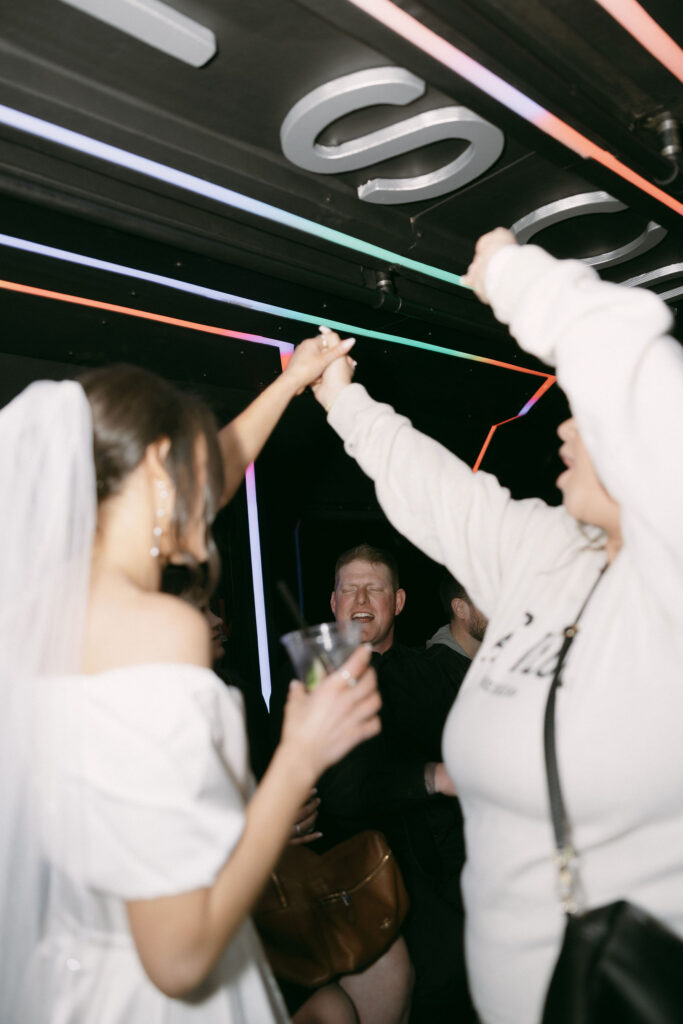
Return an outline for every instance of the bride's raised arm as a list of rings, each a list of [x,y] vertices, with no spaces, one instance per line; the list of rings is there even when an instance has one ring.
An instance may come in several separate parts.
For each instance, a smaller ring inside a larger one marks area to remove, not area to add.
[[[349,352],[353,344],[353,339],[347,339],[339,348],[322,348],[316,343],[318,339],[308,339],[297,346],[282,374],[274,381],[236,417],[219,431],[218,437],[223,459],[225,483],[222,504],[226,504],[234,495],[242,482],[247,467],[259,454],[291,400],[319,378],[328,365]]]

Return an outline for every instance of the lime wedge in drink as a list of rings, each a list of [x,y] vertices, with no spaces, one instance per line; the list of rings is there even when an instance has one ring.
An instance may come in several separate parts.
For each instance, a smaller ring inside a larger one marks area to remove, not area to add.
[[[311,690],[315,689],[325,676],[326,672],[323,663],[319,658],[315,658],[306,676],[305,683],[307,689]]]

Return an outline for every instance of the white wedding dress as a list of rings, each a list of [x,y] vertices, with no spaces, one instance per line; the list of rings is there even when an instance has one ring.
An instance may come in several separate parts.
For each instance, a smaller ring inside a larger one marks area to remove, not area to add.
[[[183,1000],[166,997],[148,979],[138,957],[127,921],[125,902],[182,893],[211,885],[238,841],[243,828],[245,804],[252,788],[241,694],[225,686],[211,671],[189,665],[161,663],[120,668],[92,675],[42,679],[39,706],[39,784],[42,837],[49,864],[50,893],[46,932],[26,971],[22,1020],[28,1024],[268,1024],[289,1019],[250,919],[245,921],[202,988]]]

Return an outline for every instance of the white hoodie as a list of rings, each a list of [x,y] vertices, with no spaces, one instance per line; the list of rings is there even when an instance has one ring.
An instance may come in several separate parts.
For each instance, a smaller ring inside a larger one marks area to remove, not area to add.
[[[601,481],[620,505],[623,546],[592,596],[565,666],[557,703],[558,759],[587,908],[625,897],[644,907],[683,936],[683,475],[680,452],[683,429],[683,351],[666,333],[670,322],[668,310],[653,293],[604,283],[582,262],[556,260],[534,246],[508,247],[495,254],[485,282],[497,318],[507,323],[522,347],[555,367]],[[443,750],[465,814],[468,859],[462,881],[466,910],[466,951],[473,997],[483,1024],[536,1024],[565,927],[558,903],[542,743],[543,713],[563,628],[573,622],[605,559],[604,551],[591,548],[568,513],[536,499],[517,501],[488,473],[473,474],[465,464],[354,383],[343,391],[329,412],[329,422],[344,440],[346,449],[375,482],[378,498],[389,519],[405,536],[456,576],[491,622],[444,730]]]

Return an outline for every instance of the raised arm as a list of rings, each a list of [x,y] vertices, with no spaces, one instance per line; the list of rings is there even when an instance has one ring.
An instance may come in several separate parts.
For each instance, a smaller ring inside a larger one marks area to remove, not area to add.
[[[282,374],[274,381],[233,420],[220,430],[218,436],[224,464],[225,486],[222,504],[226,504],[238,490],[248,466],[259,454],[292,399],[319,378],[328,365],[348,353],[355,339],[348,339],[339,347],[322,349],[317,343],[318,339],[308,339],[297,346]]]
[[[166,994],[177,998],[189,993],[204,980],[249,913],[279,857],[300,808],[319,774],[360,742],[378,734],[380,700],[373,671],[367,668],[370,654],[361,647],[346,661],[347,674],[334,673],[309,695],[300,684],[293,684],[285,714],[282,740],[247,809],[243,833],[211,886],[161,898],[127,901],[127,911],[138,954],[149,977]],[[359,679],[355,687],[348,684],[348,673]]]
[[[480,239],[470,273],[471,282],[482,300],[490,302],[497,318],[507,324],[520,346],[557,368],[558,381],[568,396],[578,428],[604,486],[621,507],[622,538],[653,594],[658,594],[665,609],[679,608],[683,595],[683,467],[680,455],[680,438],[683,431],[683,348],[666,334],[672,324],[669,310],[657,296],[645,289],[629,288],[601,281],[595,271],[579,261],[559,261],[535,246],[517,246],[509,232],[499,229]]]
[[[468,465],[435,441],[414,428],[408,419],[395,412],[391,406],[374,401],[361,385],[351,383],[351,368],[339,360],[327,369],[321,382],[313,387],[316,398],[328,412],[328,422],[343,439],[345,449],[375,483],[378,501],[394,526],[432,559],[444,565],[460,580],[481,609],[490,616],[493,612],[507,564],[530,533],[538,540],[546,535],[549,543],[562,543],[566,535],[564,510],[550,509],[540,500],[514,501],[493,476],[480,472],[474,475]]]

